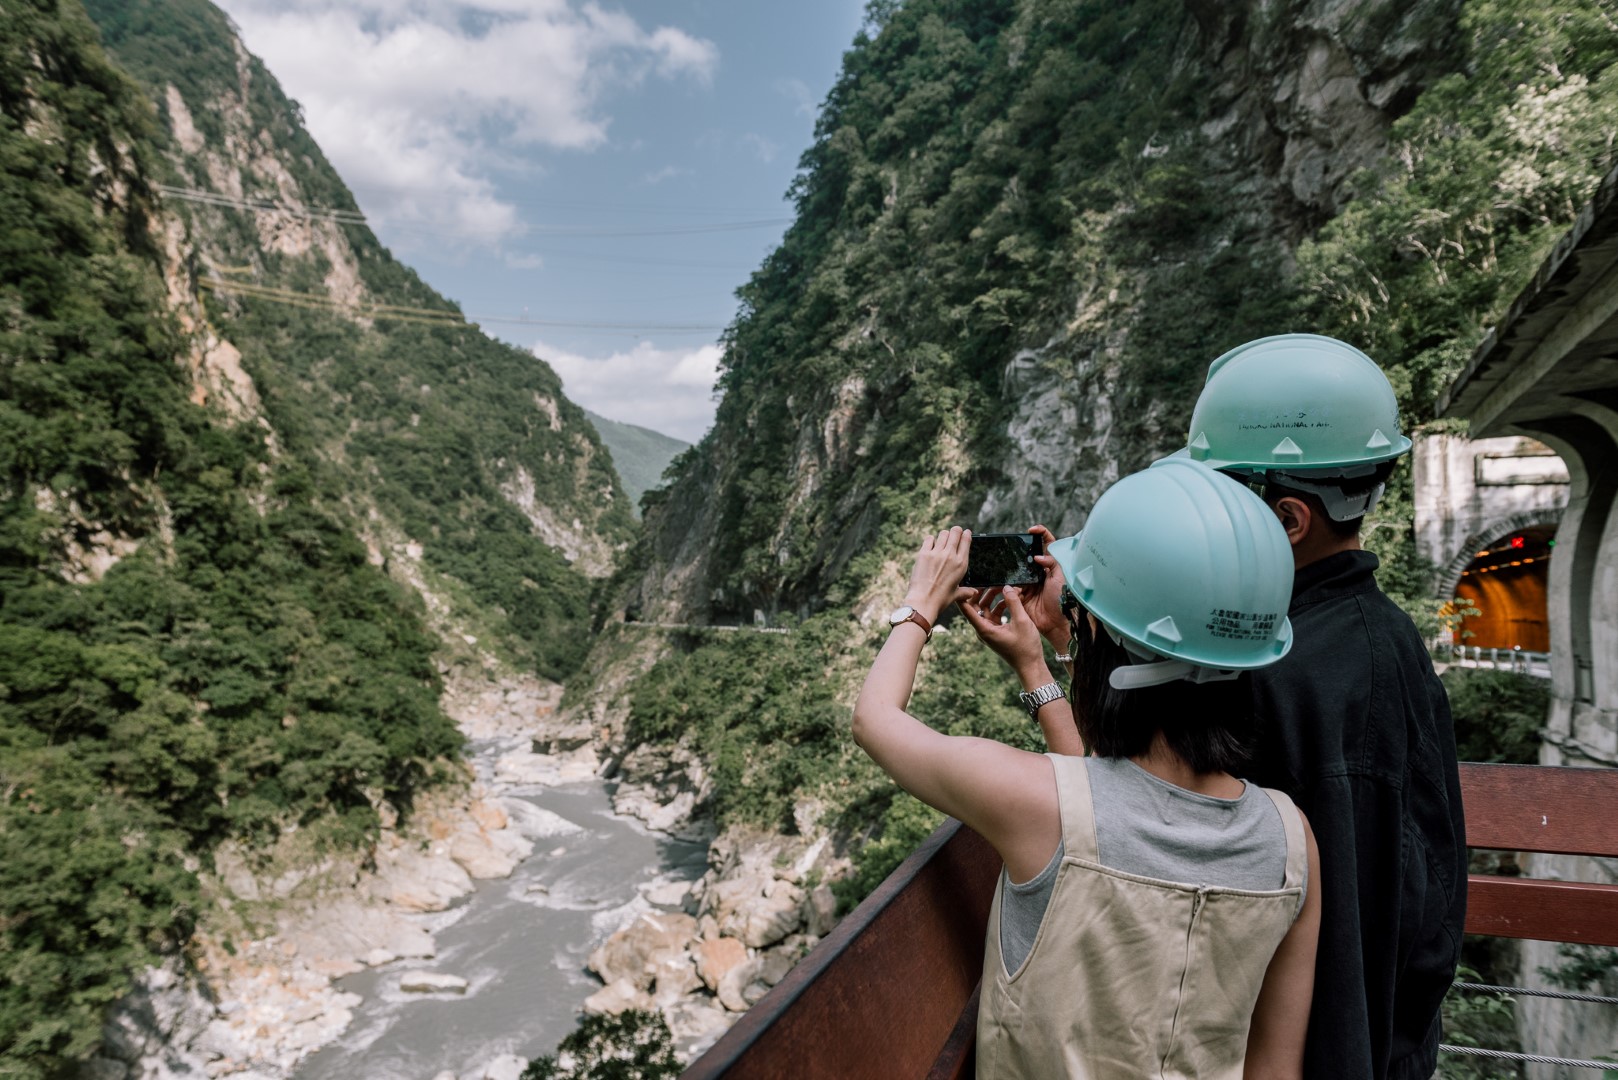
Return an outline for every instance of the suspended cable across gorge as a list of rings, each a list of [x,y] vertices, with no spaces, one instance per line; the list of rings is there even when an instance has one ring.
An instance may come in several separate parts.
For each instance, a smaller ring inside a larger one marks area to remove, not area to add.
[[[346,303],[324,295],[211,277],[199,279],[198,287],[215,292],[236,294],[259,300],[291,306],[378,319],[390,319],[427,325],[460,326],[499,324],[557,328],[592,329],[670,333],[716,333],[724,328],[719,325],[631,323],[626,322],[545,320],[516,316],[482,315],[464,316],[456,312],[429,308],[366,302]]]

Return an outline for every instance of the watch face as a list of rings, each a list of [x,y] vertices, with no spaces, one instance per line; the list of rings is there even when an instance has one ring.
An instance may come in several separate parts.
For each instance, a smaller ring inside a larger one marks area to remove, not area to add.
[[[889,617],[890,624],[896,626],[908,620],[914,612],[912,607],[907,605],[897,608]]]

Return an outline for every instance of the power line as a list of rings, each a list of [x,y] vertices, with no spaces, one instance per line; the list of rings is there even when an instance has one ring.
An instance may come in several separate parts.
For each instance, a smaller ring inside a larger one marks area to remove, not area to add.
[[[318,207],[302,207],[274,201],[242,198],[196,189],[181,188],[157,183],[154,188],[167,197],[203,204],[229,208],[281,213],[306,219],[329,220],[344,224],[366,225],[367,221],[363,214],[357,211]]]
[[[715,333],[724,328],[717,325],[632,323],[628,322],[544,320],[497,315],[464,315],[441,309],[374,303],[344,303],[324,294],[299,292],[294,290],[214,278],[199,279],[199,286],[210,291],[232,293],[270,302],[309,309],[440,326],[464,326],[472,324],[498,324],[558,328],[667,333]]]

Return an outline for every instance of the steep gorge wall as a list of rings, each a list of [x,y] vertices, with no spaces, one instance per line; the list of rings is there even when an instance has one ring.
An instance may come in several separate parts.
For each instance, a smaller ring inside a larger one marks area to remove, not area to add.
[[[116,67],[78,0],[8,0],[0,5],[0,614],[0,1072],[25,1077],[57,1076],[104,1040],[103,1013],[145,968],[206,948],[196,931],[227,906],[210,884],[214,850],[230,849],[255,873],[276,875],[280,839],[357,864],[382,857],[425,817],[482,835],[458,760],[463,748],[443,686],[494,680],[511,671],[564,676],[582,659],[590,575],[604,570],[568,552],[623,543],[632,530],[626,502],[597,436],[546,365],[467,326],[422,325],[388,317],[380,304],[456,313],[383,250],[366,227],[318,211],[354,212],[354,203],[266,72],[236,41],[224,16],[202,0],[92,4]],[[544,589],[547,605],[511,602]],[[219,285],[258,284],[256,297]]]
[[[629,502],[594,429],[547,364],[459,322],[458,307],[435,293],[384,249],[267,69],[245,49],[224,15],[204,0],[90,1],[89,8],[114,59],[140,80],[158,112],[163,167],[160,192],[171,302],[193,333],[199,400],[213,399],[228,412],[251,412],[281,450],[317,472],[319,486],[352,519],[377,564],[420,563],[401,577],[438,576],[444,597],[460,596],[460,624],[503,658],[561,677],[583,656],[577,643],[588,616],[584,601],[511,605],[511,599],[539,594],[583,597],[633,530]]]
[[[954,520],[987,529],[1018,529],[1037,519],[1068,533],[1104,485],[1174,447],[1208,359],[1249,336],[1289,329],[1293,250],[1350,199],[1354,174],[1387,156],[1389,125],[1454,62],[1459,0],[1301,3],[997,4],[912,3],[893,10],[858,43],[827,103],[797,186],[799,220],[743,293],[745,308],[730,332],[719,422],[648,522],[658,561],[630,595],[630,609],[680,620],[813,611],[859,592],[861,552],[892,549],[884,528]]]

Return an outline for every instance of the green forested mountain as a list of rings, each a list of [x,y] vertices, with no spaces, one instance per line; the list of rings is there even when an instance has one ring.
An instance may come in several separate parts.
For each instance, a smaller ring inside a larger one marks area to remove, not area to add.
[[[670,592],[652,575],[640,599],[702,610],[814,611],[866,577],[851,561],[927,518],[1009,528],[1037,517],[1068,532],[1109,480],[1176,447],[1209,359],[1259,334],[1304,327],[1348,337],[1393,370],[1412,419],[1426,419],[1436,390],[1480,335],[1502,288],[1510,292],[1610,162],[1612,12],[1593,0],[1546,4],[1507,0],[1356,0],[1321,14],[1305,3],[1207,5],[1171,0],[972,3],[914,0],[876,4],[826,103],[793,191],[798,214],[784,241],[742,290],[743,310],[727,332],[719,418],[670,491],[666,519],[653,519],[652,543],[673,552],[700,536],[703,562],[688,592]]]
[[[642,494],[661,485],[663,474],[673,460],[691,445],[680,440],[642,426],[614,421],[585,409],[585,414],[609,451],[625,492],[632,504],[638,506]]]
[[[166,197],[167,209],[183,223],[183,289],[206,296],[206,324],[237,350],[262,402],[262,414],[288,452],[330,469],[355,520],[369,523],[366,539],[387,556],[409,542],[421,545],[424,568],[445,578],[444,591],[461,596],[522,662],[561,678],[582,659],[590,590],[584,576],[602,576],[631,528],[631,506],[593,429],[543,360],[466,328],[431,324],[435,313],[454,318],[458,311],[389,255],[367,228],[292,212],[243,211],[241,203],[269,202],[357,215],[352,197],[298,121],[297,111],[259,62],[239,46],[224,15],[205,0],[90,0],[88,7],[114,60],[139,79],[159,111],[162,178],[170,185],[209,199]],[[547,595],[545,606],[519,600]],[[410,311],[389,319],[388,307]]]
[[[94,3],[95,26],[78,0],[0,0],[0,1076],[53,1077],[99,1040],[102,1009],[126,990],[133,970],[182,948],[203,907],[197,875],[220,840],[268,841],[295,825],[317,845],[353,846],[374,833],[383,801],[408,813],[414,793],[454,775],[462,739],[437,702],[450,627],[485,633],[473,659],[564,676],[582,659],[591,556],[610,551],[630,534],[629,504],[592,429],[546,365],[452,320],[412,322],[400,309],[454,312],[358,225],[297,211],[298,205],[353,210],[353,202],[263,68],[238,46],[223,15],[202,0]],[[211,204],[175,198],[175,190],[222,195]],[[250,199],[283,207],[244,211]]]
[[[294,822],[333,845],[364,841],[383,799],[403,808],[457,756],[460,739],[437,705],[442,665],[503,663],[565,677],[575,701],[626,656],[660,658],[628,691],[628,741],[684,742],[703,760],[713,815],[791,830],[812,809],[854,862],[844,899],[866,892],[933,823],[850,745],[845,718],[916,534],[940,523],[1075,530],[1105,484],[1176,446],[1208,360],[1250,336],[1303,328],[1358,342],[1389,369],[1412,424],[1606,169],[1618,144],[1615,11],[1607,0],[1235,0],[873,0],[795,182],[796,224],[746,285],[726,346],[718,422],[646,499],[646,537],[615,581],[623,606],[648,621],[702,622],[763,613],[793,635],[686,635],[611,623],[588,661],[591,582],[634,534],[629,500],[598,435],[543,362],[484,337],[379,245],[275,83],[206,0],[85,0],[0,0],[0,957],[0,1075],[48,1078],[97,1039],[101,1008],[125,990],[130,970],[183,943],[201,908],[196,874],[223,838],[267,839]],[[912,709],[938,727],[1030,744],[1033,736],[993,658],[961,633],[937,635]],[[1407,485],[1380,512],[1385,585],[1423,614],[1422,572],[1410,554]]]
[[[796,648],[784,652],[713,637],[677,643],[635,690],[629,731],[684,741],[727,768],[715,774],[714,804],[723,820],[763,819],[791,829],[781,800],[754,797],[761,784],[833,806],[866,886],[919,836],[927,818],[849,748],[840,726],[917,536],[944,523],[1017,529],[1037,520],[1071,533],[1107,483],[1178,447],[1208,362],[1244,339],[1298,329],[1334,334],[1361,345],[1390,372],[1409,426],[1431,419],[1433,399],[1614,161],[1618,108],[1614,8],[1597,0],[1354,0],[1333,5],[1080,0],[878,0],[825,104],[793,190],[797,220],[741,292],[743,308],[726,334],[718,421],[647,507],[649,564],[624,594],[631,613],[683,622],[767,615],[800,622]],[[917,707],[939,726],[994,732],[1008,715],[1002,677],[963,654],[940,660],[936,644]],[[1411,543],[1408,469],[1401,471],[1369,537],[1384,558],[1383,585],[1430,628],[1436,607]],[[683,728],[671,686],[722,686],[718,698],[751,705]]]

